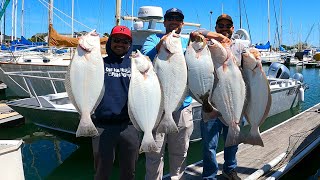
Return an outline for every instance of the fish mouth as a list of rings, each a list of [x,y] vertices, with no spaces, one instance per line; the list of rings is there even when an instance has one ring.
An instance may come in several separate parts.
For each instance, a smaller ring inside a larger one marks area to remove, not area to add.
[[[96,31],[93,32],[89,35],[94,36],[99,36],[99,32],[98,34]]]
[[[83,46],[85,45],[79,44],[79,47],[83,50],[87,52],[91,52],[91,50],[85,47]]]
[[[216,44],[215,40],[211,39],[208,41],[207,40],[207,45],[210,46],[212,46]]]

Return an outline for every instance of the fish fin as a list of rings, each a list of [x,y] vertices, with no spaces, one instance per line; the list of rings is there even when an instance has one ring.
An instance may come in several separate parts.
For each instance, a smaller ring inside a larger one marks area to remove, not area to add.
[[[142,132],[141,128],[140,127],[135,119],[130,106],[129,105],[130,104],[128,101],[127,105],[128,104],[128,110],[129,118],[133,125],[138,131]]]
[[[187,83],[186,85],[180,100],[175,110],[176,111],[178,111],[182,105],[188,93],[190,92]]]
[[[240,142],[240,126],[239,128],[238,124],[234,123],[230,126],[229,126],[228,130],[227,139],[226,137],[225,147],[233,146],[234,145],[238,145]]]
[[[99,96],[96,103],[93,108],[91,112],[91,114],[93,114],[97,107],[100,103],[102,99],[104,96],[105,91],[105,87],[104,84],[102,88]]]
[[[161,95],[160,93],[161,98],[160,105],[158,110],[158,114],[155,124],[153,128],[153,131],[155,128],[156,130],[161,121],[164,115],[164,96],[163,96],[164,94],[162,84],[160,82],[158,77],[155,77],[158,79],[160,87]]]
[[[247,137],[246,138],[244,143],[254,145],[258,145],[264,147],[264,144],[262,138],[260,134],[259,127],[251,127],[250,131]]]
[[[139,153],[146,152],[157,152],[158,148],[156,143],[152,135],[152,132],[145,132],[142,140],[140,148]]]
[[[71,65],[73,61],[72,60],[67,68],[67,72],[66,74],[64,83],[66,91],[68,95],[69,99],[76,109],[79,114],[80,114],[81,111],[80,110],[76,103],[72,90],[71,85],[70,77]],[[77,53],[76,51],[75,55]]]
[[[76,132],[76,137],[85,136],[85,137],[89,137],[98,136],[98,131],[92,121],[89,113],[87,114],[83,114],[81,117],[80,122],[78,126],[78,128]]]
[[[262,124],[264,121],[268,116],[269,112],[271,108],[272,98],[271,93],[270,86],[266,86],[268,87],[268,100],[264,115],[263,116],[263,120],[264,118],[263,122],[261,121]],[[265,82],[268,83],[268,81]]]
[[[172,116],[172,113],[167,113],[165,112],[164,116],[161,121],[157,129],[158,134],[159,133],[163,133],[167,134],[172,133],[177,133],[179,131],[175,122]]]

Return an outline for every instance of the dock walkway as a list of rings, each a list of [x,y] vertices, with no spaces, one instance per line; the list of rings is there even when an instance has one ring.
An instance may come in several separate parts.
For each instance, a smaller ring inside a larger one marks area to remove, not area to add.
[[[0,124],[8,123],[9,122],[22,119],[24,117],[22,116],[18,113],[14,111],[8,106],[4,103],[0,103]]]
[[[308,145],[315,141],[319,146],[320,130],[320,103],[311,108],[297,115],[274,127],[263,132],[262,134],[262,138],[264,142],[264,147],[256,146],[245,144],[240,144],[237,154],[238,167],[237,168],[238,175],[243,179],[244,179],[270,162],[276,158],[281,154],[285,153],[288,149],[293,148],[292,145],[296,143],[293,139],[301,139],[304,141],[297,143],[299,147],[294,147],[297,153],[301,150],[303,145]],[[194,164],[187,167],[186,172],[186,180],[196,180],[201,179],[202,169],[202,161]],[[223,179],[221,173],[223,162],[223,152],[217,153],[217,159],[219,166],[218,179]],[[303,136],[303,138],[292,138],[295,136]]]

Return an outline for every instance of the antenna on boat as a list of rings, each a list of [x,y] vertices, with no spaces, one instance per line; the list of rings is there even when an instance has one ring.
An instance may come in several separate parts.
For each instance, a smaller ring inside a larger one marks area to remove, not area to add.
[[[213,11],[211,9],[210,14],[210,32],[212,29],[212,15]]]

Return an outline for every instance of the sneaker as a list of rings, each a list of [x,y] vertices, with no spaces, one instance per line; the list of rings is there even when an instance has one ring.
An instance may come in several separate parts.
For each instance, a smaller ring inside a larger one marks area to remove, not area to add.
[[[237,173],[234,169],[232,170],[228,173],[227,173],[223,171],[222,170],[222,175],[229,180],[241,180],[241,179],[237,174]]]

